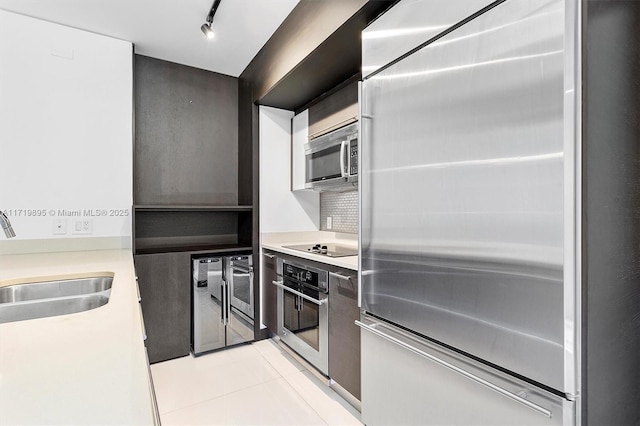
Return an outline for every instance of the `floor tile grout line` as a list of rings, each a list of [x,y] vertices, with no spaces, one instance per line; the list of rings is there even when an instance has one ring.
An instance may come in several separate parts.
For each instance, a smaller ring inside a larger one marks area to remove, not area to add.
[[[285,378],[281,376],[277,376],[267,380],[262,381],[262,382],[251,385],[222,394],[214,397],[201,400],[178,408],[173,409],[164,413],[160,412],[161,415],[166,414],[185,409],[192,407],[199,404],[214,400],[231,395],[237,392],[243,391],[272,381]]]
[[[213,398],[210,398],[203,400],[178,408],[168,411],[164,413],[160,412],[161,416],[181,410],[186,409],[205,402],[211,401],[242,391],[258,386],[262,384],[270,382],[281,378],[284,379],[284,377],[272,363],[263,355],[256,349],[256,352],[260,354],[261,358],[266,362],[275,373],[276,377],[266,380],[256,384],[245,387],[246,388],[237,389],[231,392],[222,394]],[[229,364],[234,364],[243,362],[249,360],[247,359],[236,361]],[[289,382],[285,380],[288,386],[291,386]],[[195,361],[195,357],[191,361],[191,362]]]
[[[276,351],[267,350],[266,356],[257,346],[251,345],[254,351],[260,355],[259,357],[242,357],[238,360],[233,360],[228,364],[240,364],[253,361],[264,362],[273,370],[275,376],[271,378],[249,386],[245,387],[211,398],[200,401],[162,413],[160,413],[161,419],[176,412],[184,410],[188,410],[198,405],[218,400],[222,398],[230,396],[238,392],[243,392],[262,385],[273,382],[279,379],[285,379],[281,382],[308,407],[324,425],[330,425],[329,420],[324,417],[321,412],[315,409],[312,400],[307,399],[305,392],[299,392],[297,388],[292,385],[293,376],[300,372],[301,377],[310,382],[315,386],[320,386],[324,384],[315,381],[304,373],[307,369],[304,365],[300,365],[302,369],[298,369],[298,363],[293,359],[286,358],[286,352],[278,349],[277,344],[272,346]],[[271,355],[280,356],[296,370],[289,373],[283,373],[277,366],[276,360],[281,360]],[[354,416],[354,419],[361,423],[360,419]],[[328,398],[333,399],[329,394]],[[354,414],[347,412],[352,416]],[[195,359],[190,360],[192,363]]]
[[[299,373],[307,379],[311,381],[314,386],[318,386],[318,383],[312,382],[314,381],[302,373],[309,370],[303,366],[303,370],[299,370],[290,374],[286,376],[282,375],[282,377],[286,382],[289,387],[293,389],[293,391],[301,397],[305,402],[317,415],[325,424],[329,425],[328,421],[319,411],[314,408],[312,401],[308,401],[304,394],[299,392],[292,384],[287,378],[294,375],[294,374]],[[292,362],[285,357],[282,358],[286,359],[288,362]],[[281,354],[287,354],[283,351],[280,351]],[[270,361],[265,357],[268,363]],[[360,419],[356,419],[361,423]],[[349,412],[350,416],[352,414]]]
[[[268,358],[263,355],[263,357],[271,367],[275,369],[281,377],[285,377],[278,369],[275,364],[271,362]],[[294,373],[304,371],[307,369],[303,366],[301,367],[304,369],[300,370],[299,371],[296,367],[296,372],[292,372],[291,374],[296,374]],[[289,360],[285,357],[283,355],[283,359],[290,363],[291,365],[295,367],[295,365]],[[284,354],[284,352],[280,352],[280,354]]]
[[[263,382],[259,383],[239,389],[211,398],[206,399],[192,404],[163,413],[160,413],[161,417],[168,414],[178,411],[194,407],[194,406],[205,403],[205,402],[209,402],[235,394],[235,393],[244,391],[279,379],[285,379],[280,376],[267,380]]]
[[[283,377],[289,386],[305,401],[324,423],[328,425],[330,424],[328,420],[317,410],[316,410],[309,400],[308,402],[304,395],[302,394],[284,377]],[[310,379],[305,375],[304,377],[308,379]],[[314,386],[318,384],[313,382]],[[358,418],[357,420],[361,423],[362,423]],[[300,373],[302,373],[301,370]]]

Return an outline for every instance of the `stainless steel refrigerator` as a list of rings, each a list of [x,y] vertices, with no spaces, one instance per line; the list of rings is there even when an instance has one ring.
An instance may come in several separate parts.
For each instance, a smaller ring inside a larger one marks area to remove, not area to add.
[[[196,355],[254,340],[254,304],[252,255],[235,255],[233,256],[216,256],[196,257],[192,260],[193,264],[192,295],[192,334],[191,338],[192,352]]]
[[[575,424],[577,386],[575,240],[576,219],[574,54],[572,41],[576,3],[562,0],[432,1],[402,0],[363,32],[363,77],[361,98],[360,247],[360,298],[362,313],[362,419],[367,424]]]

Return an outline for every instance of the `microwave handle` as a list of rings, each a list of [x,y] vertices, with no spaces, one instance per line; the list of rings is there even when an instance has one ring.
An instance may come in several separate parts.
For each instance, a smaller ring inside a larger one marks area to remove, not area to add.
[[[347,151],[347,146],[349,142],[348,140],[344,140],[341,142],[340,155],[340,165],[341,175],[344,179],[349,177],[348,163],[347,165],[345,159],[345,154]]]

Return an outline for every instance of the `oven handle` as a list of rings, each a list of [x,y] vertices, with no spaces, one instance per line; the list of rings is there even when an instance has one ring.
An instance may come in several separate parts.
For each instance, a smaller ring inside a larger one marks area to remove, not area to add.
[[[309,301],[314,303],[318,305],[322,305],[326,303],[326,299],[320,300],[315,299],[302,293],[292,289],[284,285],[282,281],[272,281],[273,284],[280,288]]]

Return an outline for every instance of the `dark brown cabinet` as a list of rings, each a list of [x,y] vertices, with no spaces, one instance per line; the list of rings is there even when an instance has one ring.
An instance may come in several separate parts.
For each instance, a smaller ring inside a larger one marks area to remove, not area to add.
[[[135,202],[139,205],[231,205],[238,204],[238,79],[233,77],[135,54],[135,111],[134,186]]]
[[[360,371],[360,332],[355,323],[359,318],[360,313],[357,305],[358,291],[358,281],[357,272],[352,270],[332,269],[329,275],[329,376],[359,400],[361,396]]]
[[[269,330],[276,335],[277,331],[277,287],[271,283],[277,280],[277,256],[273,253],[263,252],[262,291],[263,303],[262,301],[263,317],[264,323]]]
[[[165,253],[161,254],[135,255],[134,259],[140,292],[142,310],[147,337],[146,344],[150,362],[153,363],[188,355],[190,350],[190,253]]]
[[[191,255],[223,255],[252,250],[254,210],[251,205],[251,186],[240,191],[239,180],[246,175],[251,176],[251,164],[246,157],[252,153],[238,148],[238,82],[236,78],[140,55],[135,55],[134,229],[134,251],[142,300],[143,315],[148,337],[146,342],[151,363],[186,355],[190,352],[191,328]],[[238,205],[240,199],[248,205]]]
[[[239,167],[238,126],[238,80],[237,78],[135,54],[135,133],[134,156],[134,249],[136,254],[216,250],[238,250],[252,247],[253,210],[251,205],[238,205],[238,200],[248,198],[239,192],[238,180],[246,171]]]

